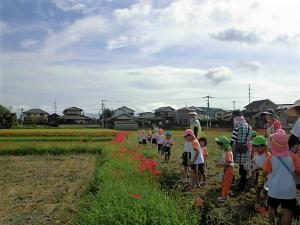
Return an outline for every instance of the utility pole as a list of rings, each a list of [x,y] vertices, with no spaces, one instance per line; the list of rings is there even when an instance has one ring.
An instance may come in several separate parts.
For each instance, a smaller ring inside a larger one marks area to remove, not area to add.
[[[105,114],[104,116],[105,102],[108,100],[101,100],[101,104],[102,114],[102,126],[104,129],[104,124]]]
[[[252,88],[251,90],[251,86],[249,83],[248,91],[249,105],[251,102],[251,96],[252,98],[251,94]]]
[[[53,108],[54,106],[54,112],[56,115],[57,111],[57,103],[55,99],[54,103]]]
[[[24,121],[23,113],[24,111],[22,107],[21,109],[21,128],[23,128],[23,119]]]
[[[206,98],[207,100],[207,128],[211,127],[210,126],[210,99],[215,98],[209,95],[202,98]]]
[[[233,110],[236,110],[236,101],[234,99],[233,104]]]

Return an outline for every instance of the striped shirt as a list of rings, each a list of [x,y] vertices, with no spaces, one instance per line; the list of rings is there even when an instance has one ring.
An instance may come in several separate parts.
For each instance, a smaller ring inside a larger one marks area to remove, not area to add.
[[[231,141],[234,143],[238,142],[239,143],[249,143],[251,139],[251,134],[252,130],[251,126],[247,123],[237,123],[239,124],[235,124],[231,138]]]
[[[240,153],[235,151],[235,143],[244,143],[249,145],[249,143],[251,139],[251,134],[252,130],[251,126],[247,123],[239,123],[235,124],[231,140],[233,143],[233,154],[235,163],[242,165],[250,161],[251,157],[251,153],[252,152],[248,151],[244,153]]]

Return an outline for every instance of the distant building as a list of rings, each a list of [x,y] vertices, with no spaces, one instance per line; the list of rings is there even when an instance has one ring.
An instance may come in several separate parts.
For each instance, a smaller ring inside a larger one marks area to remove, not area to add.
[[[268,99],[264,99],[266,100],[262,100],[254,101],[244,107],[245,109],[245,111],[243,113],[246,120],[255,128],[264,128],[265,124],[266,123],[262,120],[261,113],[267,110],[268,109],[272,109],[276,110],[278,106],[275,103]]]
[[[185,107],[178,109],[176,113],[177,123],[182,126],[189,126],[190,121],[190,117],[189,117],[188,113],[192,112],[196,112],[198,115],[198,119],[202,120],[206,119],[205,110],[204,110],[199,107],[192,106],[188,107]]]
[[[40,124],[44,124],[48,122],[48,119],[49,113],[46,112],[46,111],[39,109],[30,109],[30,110],[23,112],[23,119],[24,123],[29,123],[29,124],[33,123]]]
[[[165,107],[161,107],[155,110],[155,116],[159,124],[160,125],[164,126],[168,126],[176,124],[177,120],[176,117],[176,113],[175,109],[169,106]]]
[[[138,128],[138,124],[134,119],[134,110],[125,106],[123,106],[115,110],[113,110],[112,116],[106,119],[107,126],[118,130],[137,130]]]
[[[74,107],[70,107],[72,108],[68,108],[63,111],[64,116],[60,116],[60,122],[64,124],[88,124],[88,123],[90,120],[90,118],[86,116],[84,116],[84,111],[80,108]]]
[[[213,116],[212,116],[215,120],[228,121],[232,118],[232,112],[225,110],[221,109],[217,111],[215,111],[215,112]]]
[[[138,120],[139,126],[140,126],[144,128],[145,127],[150,127],[154,124],[156,124],[157,125],[159,121],[158,120],[155,116],[156,115],[152,112],[143,112],[138,114],[138,117],[136,117],[137,122]]]
[[[261,113],[267,110],[268,109],[274,109],[277,115],[279,120],[280,120],[283,127],[286,128],[290,127],[296,120],[297,118],[290,117],[287,112],[287,109],[293,105],[294,104],[276,104],[270,100],[268,99],[264,99],[266,100],[260,100],[251,102],[251,103],[246,106],[245,105],[244,115],[247,121],[251,123],[251,125],[255,128],[265,128],[266,125],[265,122],[261,116]]]
[[[209,109],[206,107],[199,107],[202,111],[203,109],[203,115],[205,116],[204,120],[205,118],[206,120],[208,115],[211,120],[219,119],[219,120],[226,116],[229,112],[229,111],[219,108],[209,108]]]
[[[295,104],[278,104],[278,106],[276,110],[275,111],[277,115],[279,120],[280,120],[283,127],[286,128],[292,128],[292,124],[295,123],[298,118],[299,117],[290,117],[287,110]]]
[[[123,114],[126,114],[132,117],[134,116],[134,112],[135,112],[134,110],[125,106],[123,106],[115,110],[113,110],[113,117],[117,117]]]

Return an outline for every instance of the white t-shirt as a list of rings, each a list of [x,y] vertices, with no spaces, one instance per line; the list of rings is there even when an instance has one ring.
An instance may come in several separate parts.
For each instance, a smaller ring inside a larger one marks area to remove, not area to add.
[[[285,199],[287,200],[296,198],[296,185],[294,177],[290,172],[291,170],[292,174],[295,170],[293,161],[292,157],[289,155],[285,157],[280,157],[289,169],[290,170],[288,171],[285,167],[280,161],[277,157],[272,156],[270,162],[272,171],[267,182],[268,188],[269,186],[269,191],[268,195],[273,198],[281,199]]]
[[[267,155],[265,154],[260,154],[262,155],[256,154],[254,156],[254,162],[256,166],[260,169],[262,169],[265,161],[267,159]]]
[[[295,125],[292,130],[292,134],[299,138],[300,138],[300,117],[299,117],[296,122]]]
[[[157,135],[157,144],[163,144],[165,139],[165,135],[163,134],[159,135]]]
[[[138,141],[141,142],[143,141],[143,137],[140,133],[140,135],[138,135]]]
[[[187,140],[184,144],[184,152],[186,152],[190,153],[192,149],[192,142],[187,142]]]
[[[195,140],[191,142],[191,160],[194,160],[195,157],[197,152],[195,149],[197,149],[199,153],[194,163],[195,164],[200,164],[204,163],[204,159],[203,155],[199,142],[196,140]]]
[[[172,147],[173,143],[173,140],[171,139],[169,140],[165,139],[163,143],[163,146],[166,147]]]

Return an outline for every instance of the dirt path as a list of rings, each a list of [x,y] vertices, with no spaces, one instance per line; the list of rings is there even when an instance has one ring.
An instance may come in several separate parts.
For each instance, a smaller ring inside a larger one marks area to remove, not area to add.
[[[95,156],[89,155],[76,155],[72,156],[9,156],[0,158],[0,223],[2,225],[10,225],[41,224],[45,225],[62,224],[66,224],[72,217],[75,212],[79,198],[82,197],[93,174],[95,163]]]

